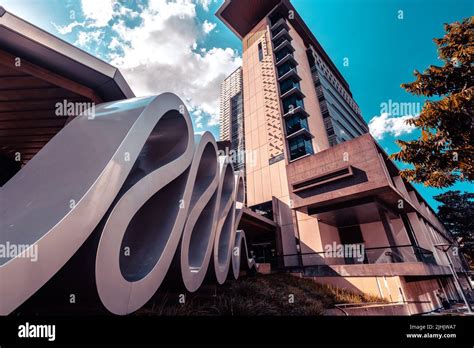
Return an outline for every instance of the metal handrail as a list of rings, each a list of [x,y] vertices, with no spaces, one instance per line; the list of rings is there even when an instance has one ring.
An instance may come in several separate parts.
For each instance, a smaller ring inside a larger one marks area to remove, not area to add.
[[[405,301],[401,300],[403,301],[397,301],[377,302],[370,302],[350,303],[343,303],[335,304],[334,306],[348,307],[351,306],[355,307],[359,306],[376,305],[387,305],[408,304],[429,304],[433,302],[429,301]]]
[[[405,244],[407,245],[384,246],[364,248],[364,255],[363,259],[360,263],[366,264],[389,263],[399,263],[408,262],[406,259],[407,254],[403,254],[402,252],[396,252],[400,249],[407,248],[412,248],[410,255],[417,259],[415,262],[422,262],[430,264],[436,264],[436,260],[433,252],[424,248],[415,245]],[[388,253],[379,256],[388,256],[392,257],[391,262],[374,262],[370,260],[369,261],[368,252],[377,250],[387,250]],[[282,259],[294,257],[303,258],[306,256],[318,255],[325,256],[328,254],[324,251],[319,252],[307,252],[277,255],[276,258],[282,260]],[[345,259],[354,259],[354,257],[342,257]],[[301,265],[297,266],[288,266],[291,267],[301,267]]]
[[[345,309],[356,308],[360,307],[361,308],[373,305],[377,306],[378,305],[383,306],[396,305],[417,304],[431,304],[431,302],[429,301],[392,301],[390,302],[374,302],[352,303],[344,303],[336,304],[335,303],[334,308],[339,310],[343,312],[345,316],[351,316],[347,313]],[[439,308],[435,310],[433,311],[439,310]]]

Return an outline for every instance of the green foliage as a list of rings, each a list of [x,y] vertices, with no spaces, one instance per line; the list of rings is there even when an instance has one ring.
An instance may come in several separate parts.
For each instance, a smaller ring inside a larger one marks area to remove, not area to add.
[[[463,252],[473,268],[474,264],[474,193],[455,191],[449,191],[447,192],[436,196],[433,198],[443,204],[438,207],[438,215],[443,222],[445,226],[452,234],[455,238],[460,239],[461,252]]]
[[[474,105],[473,101],[474,91],[473,80],[474,36],[473,17],[464,19],[461,23],[457,22],[445,25],[446,35],[442,38],[433,40],[438,47],[439,58],[445,62],[442,67],[432,65],[422,73],[415,70],[414,74],[416,78],[414,82],[401,85],[411,94],[429,97],[437,96],[441,99],[434,101],[430,100],[426,101],[420,114],[416,117],[407,120],[407,123],[421,129],[422,133],[421,137],[412,141],[396,141],[401,146],[401,151],[390,156],[396,160],[411,163],[415,168],[402,170],[400,175],[411,181],[434,187],[447,187],[458,181],[472,181],[474,177],[474,166],[473,162],[474,154]]]

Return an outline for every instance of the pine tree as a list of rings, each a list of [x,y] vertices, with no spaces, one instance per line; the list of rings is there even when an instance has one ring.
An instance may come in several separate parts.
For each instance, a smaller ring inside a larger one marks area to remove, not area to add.
[[[438,209],[438,215],[443,222],[444,226],[449,230],[454,237],[460,241],[461,250],[464,254],[471,265],[471,268],[474,268],[474,193],[455,191],[448,191],[448,192],[435,196],[434,199],[441,203]]]
[[[439,57],[444,62],[443,66],[431,66],[422,73],[415,70],[414,74],[416,78],[415,82],[402,84],[403,88],[415,95],[430,97],[437,96],[436,100],[427,100],[418,116],[407,120],[407,123],[422,129],[420,138],[410,141],[396,141],[402,150],[390,156],[394,159],[412,164],[414,168],[402,170],[400,175],[411,181],[434,187],[447,187],[458,181],[472,181],[474,177],[474,110],[474,73],[473,59],[474,55],[474,32],[473,17],[464,19],[461,23],[444,24],[446,33],[443,38],[433,40],[438,47]]]

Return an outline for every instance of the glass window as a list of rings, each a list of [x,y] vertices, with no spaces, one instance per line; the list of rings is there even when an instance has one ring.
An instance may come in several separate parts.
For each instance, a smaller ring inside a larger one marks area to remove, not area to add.
[[[277,12],[275,12],[270,16],[269,17],[271,25],[274,25],[278,20],[282,18],[281,14]]]
[[[279,50],[275,56],[277,62],[284,58],[285,57],[289,54],[293,53],[292,52],[287,46],[286,48]]]
[[[312,154],[313,152],[312,146],[311,144],[311,140],[302,135],[296,137],[289,140],[289,143],[290,157],[292,160],[303,156],[307,154]]]
[[[282,76],[292,69],[296,68],[295,67],[292,62],[287,61],[285,63],[278,67],[278,76],[280,77]]]
[[[287,30],[284,26],[279,25],[279,26],[272,31],[272,37],[274,37],[278,35],[283,35],[283,36],[287,35],[289,39],[291,38]]]
[[[284,36],[283,36],[279,38],[278,39],[273,41],[273,46],[276,48],[286,40],[288,39]]]
[[[280,83],[280,91],[282,95],[288,91],[295,87],[300,88],[300,85],[298,81],[294,81],[293,79],[286,79]]]
[[[262,61],[263,59],[263,49],[261,41],[258,45],[258,49],[259,61]]]
[[[303,128],[309,130],[308,126],[307,119],[303,117],[303,118],[299,115],[289,117],[286,121],[287,136]]]
[[[288,113],[292,109],[297,109],[295,108],[300,107],[304,108],[304,104],[302,99],[293,95],[284,99],[282,103],[283,103],[284,114]]]

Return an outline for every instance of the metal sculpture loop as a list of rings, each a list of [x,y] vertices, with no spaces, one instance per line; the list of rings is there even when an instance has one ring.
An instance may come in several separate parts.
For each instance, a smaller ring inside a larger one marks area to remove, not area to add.
[[[242,231],[236,231],[242,213],[244,190],[242,173],[234,173],[228,158],[218,156],[216,142],[211,134],[194,135],[190,117],[182,101],[174,94],[166,93],[155,97],[137,98],[103,104],[96,107],[94,118],[79,116],[58,133],[20,172],[0,189],[1,206],[0,242],[27,246],[38,250],[38,258],[34,263],[22,254],[0,259],[0,315],[7,315],[28,299],[56,274],[79,249],[95,229],[99,229],[100,237],[95,256],[95,282],[98,294],[103,304],[110,312],[121,315],[130,313],[140,308],[154,295],[166,276],[175,257],[179,259],[181,280],[188,291],[196,291],[210,271],[221,285],[230,273],[237,279],[241,263],[248,269],[255,265],[247,256],[245,237]]]

